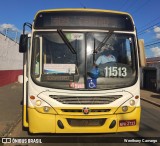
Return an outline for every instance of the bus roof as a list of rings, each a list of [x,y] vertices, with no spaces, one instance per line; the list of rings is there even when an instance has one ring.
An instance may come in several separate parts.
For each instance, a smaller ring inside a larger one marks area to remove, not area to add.
[[[33,25],[35,29],[44,29],[55,28],[57,29],[62,27],[67,29],[70,28],[80,29],[81,28],[92,28],[106,29],[110,29],[128,31],[133,31],[135,30],[134,23],[132,16],[128,13],[124,12],[110,10],[81,8],[65,8],[61,9],[51,9],[41,10],[36,13],[34,20],[34,25]],[[86,23],[82,23],[84,22],[86,22]],[[75,12],[75,17],[74,15]]]
[[[98,9],[84,8],[60,8],[58,9],[53,9],[39,10],[36,14],[34,18],[35,19],[39,13],[44,12],[61,12],[65,11],[63,12],[69,11],[73,11],[71,12],[75,11],[76,13],[76,11],[89,12],[104,12],[105,14],[105,12],[118,14],[122,14],[129,15],[132,19],[132,17],[129,13],[118,11],[112,10]],[[133,19],[132,20],[133,22]]]

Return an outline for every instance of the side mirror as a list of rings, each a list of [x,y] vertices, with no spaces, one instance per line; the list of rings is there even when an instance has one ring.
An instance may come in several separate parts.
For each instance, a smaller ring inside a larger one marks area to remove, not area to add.
[[[19,50],[20,53],[25,53],[27,51],[28,45],[28,35],[26,34],[22,34],[20,37]]]
[[[140,39],[142,40],[138,40],[139,50],[139,56],[140,60],[139,58],[140,62],[140,66],[142,67],[145,67],[146,65],[146,60],[145,51],[144,44],[144,40]]]

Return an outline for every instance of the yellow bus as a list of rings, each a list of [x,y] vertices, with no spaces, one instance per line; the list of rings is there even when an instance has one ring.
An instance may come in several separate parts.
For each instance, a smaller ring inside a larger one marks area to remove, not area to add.
[[[144,65],[144,46],[143,41],[138,41],[136,33],[136,27],[130,14],[123,12],[94,9],[52,9],[38,11],[34,18],[33,24],[24,23],[23,28],[23,34],[21,35],[20,42],[19,52],[24,53],[24,77],[23,126],[28,128],[31,133],[104,133],[132,131],[139,131],[141,109],[140,102],[140,76],[139,72],[140,68],[139,64]],[[26,26],[31,27],[31,34],[26,34]]]

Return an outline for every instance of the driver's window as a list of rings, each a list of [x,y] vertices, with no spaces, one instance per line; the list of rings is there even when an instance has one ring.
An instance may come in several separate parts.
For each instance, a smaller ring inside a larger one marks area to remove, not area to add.
[[[126,50],[127,54],[126,52],[127,58],[127,64],[130,65],[131,65],[131,43],[132,39],[130,38],[128,39],[126,39]]]
[[[35,46],[34,45],[35,51],[35,75],[38,76],[40,75],[40,40],[37,36],[37,38],[35,38],[35,42],[34,44]]]

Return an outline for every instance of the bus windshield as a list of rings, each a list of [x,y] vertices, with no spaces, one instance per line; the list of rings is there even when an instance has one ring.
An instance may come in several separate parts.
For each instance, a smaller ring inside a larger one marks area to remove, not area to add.
[[[113,32],[95,32],[77,31],[79,32],[71,31],[64,31],[62,35],[56,31],[38,31],[34,32],[33,39],[32,54],[31,77],[35,83],[41,86],[54,88],[58,89],[83,90],[96,90],[113,89],[126,87],[130,86],[134,84],[137,78],[137,67],[136,63],[135,42],[135,37],[133,34]],[[65,39],[63,38],[65,35]]]

